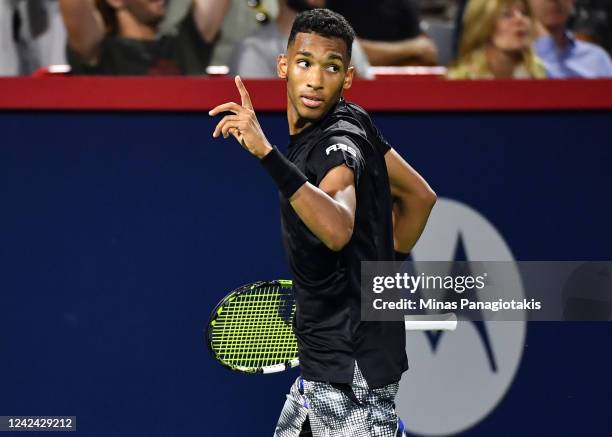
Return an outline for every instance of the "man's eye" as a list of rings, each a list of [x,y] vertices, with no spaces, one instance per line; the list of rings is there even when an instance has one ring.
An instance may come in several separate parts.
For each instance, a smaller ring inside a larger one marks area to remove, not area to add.
[[[339,72],[340,70],[340,69],[337,65],[333,64],[334,65],[329,65],[327,68],[328,71],[333,72]]]
[[[301,60],[297,62],[297,65],[301,68],[306,68],[310,65],[309,64],[308,62],[304,60]]]

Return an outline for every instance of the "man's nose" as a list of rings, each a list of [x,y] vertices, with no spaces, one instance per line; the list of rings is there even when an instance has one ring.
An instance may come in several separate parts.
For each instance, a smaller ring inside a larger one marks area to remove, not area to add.
[[[323,86],[323,73],[322,69],[318,68],[311,68],[309,72],[308,81],[307,83],[309,87],[315,90],[321,89]]]

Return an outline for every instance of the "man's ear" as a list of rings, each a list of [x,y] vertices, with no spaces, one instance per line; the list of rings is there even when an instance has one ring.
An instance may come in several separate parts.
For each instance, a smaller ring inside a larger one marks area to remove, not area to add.
[[[287,56],[284,54],[280,54],[277,58],[277,73],[278,77],[282,79],[286,79],[287,77],[287,73],[288,63]]]
[[[355,68],[353,66],[349,66],[345,78],[344,77],[343,89],[348,90],[352,85],[353,80],[355,72]]]

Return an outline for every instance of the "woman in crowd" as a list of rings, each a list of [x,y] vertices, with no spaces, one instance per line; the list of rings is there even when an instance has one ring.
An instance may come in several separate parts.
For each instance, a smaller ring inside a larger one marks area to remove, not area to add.
[[[457,60],[449,69],[448,77],[452,79],[520,78],[545,78],[545,69],[532,49],[532,45],[534,37],[534,23],[530,6],[526,0],[470,0],[465,11],[463,22],[464,28],[459,47],[459,56]]]

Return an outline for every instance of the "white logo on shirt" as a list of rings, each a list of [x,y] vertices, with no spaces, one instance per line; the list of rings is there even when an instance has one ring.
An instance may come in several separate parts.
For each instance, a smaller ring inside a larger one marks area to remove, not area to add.
[[[355,157],[357,157],[357,154],[354,148],[351,147],[344,144],[338,143],[337,143],[326,148],[326,155],[328,155],[329,156],[331,151],[334,151],[343,150],[349,153]]]

